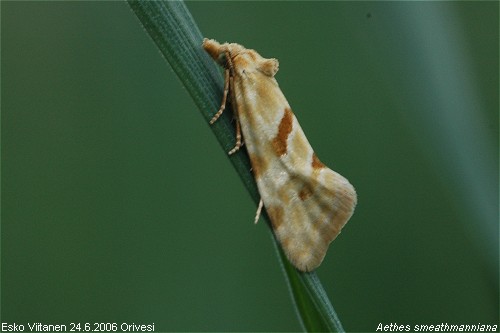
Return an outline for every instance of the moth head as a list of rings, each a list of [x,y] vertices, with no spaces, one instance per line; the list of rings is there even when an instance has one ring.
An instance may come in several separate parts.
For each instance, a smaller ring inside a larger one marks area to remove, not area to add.
[[[202,45],[206,52],[219,64],[224,67],[228,66],[227,65],[227,53],[232,58],[239,54],[242,50],[246,50],[241,45],[232,43],[227,43],[221,44],[217,42],[217,41],[213,39],[209,39],[205,38]]]
[[[268,76],[272,77],[277,73],[279,66],[278,60],[273,58],[271,59],[264,58],[254,50],[248,49],[239,44],[233,43],[227,43],[221,44],[214,40],[205,38],[203,42],[203,47],[208,54],[219,64],[224,67],[228,67],[228,61],[227,56],[229,55],[235,66],[244,70],[257,70]]]

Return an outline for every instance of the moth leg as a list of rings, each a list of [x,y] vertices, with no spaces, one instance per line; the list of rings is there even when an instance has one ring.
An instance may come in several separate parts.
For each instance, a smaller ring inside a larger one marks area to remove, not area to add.
[[[261,198],[258,206],[254,222],[254,224],[257,224],[260,217],[263,206],[263,202],[262,198]]]
[[[228,154],[231,155],[238,151],[241,147],[243,145],[242,141],[241,128],[240,123],[238,119],[236,119],[236,143],[234,147],[230,150]]]
[[[225,55],[227,60],[226,77],[225,87],[228,87],[225,91],[231,90],[231,96],[233,103],[232,105],[233,109],[233,114],[235,118],[236,122],[236,143],[234,147],[230,150],[228,154],[231,155],[238,151],[241,147],[243,145],[242,141],[241,126],[238,118],[237,105],[234,101],[236,101],[235,95],[234,82],[233,78],[234,76],[234,69],[230,53],[226,50]],[[228,83],[230,87],[229,90]],[[227,95],[227,92],[224,93]]]
[[[226,106],[228,91],[229,93],[229,76],[230,72],[229,68],[225,70],[225,82],[223,96],[220,108],[218,111],[209,122],[211,125],[217,121],[224,111]]]

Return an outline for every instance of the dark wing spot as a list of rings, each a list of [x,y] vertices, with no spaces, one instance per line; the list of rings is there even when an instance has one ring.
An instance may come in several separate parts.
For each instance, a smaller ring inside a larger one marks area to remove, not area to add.
[[[277,135],[273,140],[272,144],[275,151],[278,156],[281,156],[287,154],[287,141],[288,137],[292,130],[293,115],[290,109],[286,107],[283,117],[280,122]]]
[[[281,225],[283,223],[283,219],[284,213],[283,208],[278,206],[269,206],[271,207],[266,207],[266,210],[271,220],[271,223],[274,230],[278,229]]]
[[[312,158],[312,165],[313,169],[317,169],[324,168],[325,166],[318,158],[315,153],[313,153]]]

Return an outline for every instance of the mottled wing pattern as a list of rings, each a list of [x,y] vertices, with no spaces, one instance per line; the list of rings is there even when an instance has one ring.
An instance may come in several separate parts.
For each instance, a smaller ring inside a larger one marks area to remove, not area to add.
[[[289,260],[301,271],[310,271],[319,266],[323,259],[330,243],[334,240],[353,213],[357,200],[354,188],[344,177],[325,166],[316,156],[289,106],[274,77],[278,69],[277,59],[265,59],[253,50],[248,50],[238,44],[230,43],[220,44],[212,40],[204,40],[204,48],[213,58],[226,67],[226,74],[230,69],[231,93],[238,122],[237,131],[240,127],[251,161],[253,171],[263,203],[270,218],[274,232]]]
[[[291,110],[287,108],[283,111],[283,116],[271,144],[275,158],[267,158],[256,152],[249,153],[253,165],[259,166],[254,173],[264,205],[269,216],[276,236],[290,261],[301,271],[311,271],[320,265],[327,251],[329,245],[338,235],[353,213],[356,203],[356,194],[354,188],[343,176],[328,168],[319,160],[315,154]]]

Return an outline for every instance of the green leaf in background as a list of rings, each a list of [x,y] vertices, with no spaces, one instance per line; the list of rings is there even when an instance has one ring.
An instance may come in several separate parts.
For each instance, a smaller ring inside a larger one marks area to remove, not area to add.
[[[298,300],[295,309],[280,270],[289,268],[286,260],[277,266],[275,246],[263,222],[253,226],[257,192],[252,178],[246,186],[253,194],[250,200],[231,164],[246,158],[245,150],[229,159],[225,152],[234,145],[234,124],[228,111],[211,129],[207,122],[220,105],[223,81],[220,70],[198,45],[200,34],[182,26],[186,20],[174,16],[179,42],[186,41],[181,57],[198,57],[192,61],[208,90],[207,97],[191,96],[125,1],[0,1],[1,27],[1,312],[2,322],[116,322],[155,323],[156,331],[296,331],[302,329],[294,312],[315,307],[306,284],[315,280],[308,275],[289,275]],[[499,323],[498,231],[499,77],[499,1],[185,1],[204,37],[239,43],[281,61],[278,82],[320,159],[352,180],[360,199],[354,216],[330,250],[317,273],[345,328],[351,331],[375,331],[379,324],[491,324]],[[323,316],[318,310],[302,317],[304,330]],[[159,7],[158,21],[161,25],[173,10]],[[200,118],[195,100],[206,100],[207,105]],[[216,130],[224,147],[220,148],[212,129]],[[247,173],[247,161],[240,168]]]
[[[136,1],[130,0],[129,4],[147,31],[189,92],[205,118],[209,121],[218,107],[222,94],[222,77],[217,67],[201,48],[203,37],[183,2],[179,1]],[[303,327],[308,331],[344,331],[340,322],[315,272],[307,273],[300,273],[288,262],[276,241],[273,237],[286,278]],[[258,203],[259,197],[253,177],[249,171],[251,169],[247,155],[240,153],[230,157],[233,164],[256,203]],[[226,152],[234,145],[234,129],[226,112],[222,121],[218,121],[213,128],[214,132]],[[269,226],[270,224],[267,216],[263,213]]]

